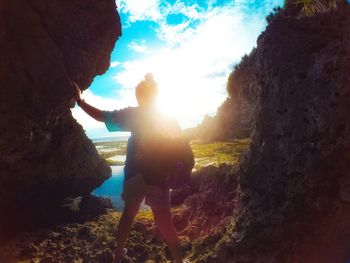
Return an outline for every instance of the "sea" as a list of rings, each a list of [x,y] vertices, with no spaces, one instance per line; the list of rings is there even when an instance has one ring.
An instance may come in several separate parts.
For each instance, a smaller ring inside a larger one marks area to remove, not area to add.
[[[124,175],[124,166],[111,166],[112,172],[112,176],[108,179],[100,186],[93,191],[92,194],[99,197],[102,197],[111,199],[113,207],[118,210],[122,211],[124,207],[124,203],[122,199],[121,198],[121,194],[123,189]]]
[[[96,138],[91,138],[91,139],[93,143],[102,142],[112,142],[127,141],[129,137],[130,136],[115,136],[117,137],[112,137]]]
[[[119,166],[111,165],[112,175],[110,178],[103,182],[103,184],[94,190],[93,190],[92,194],[99,197],[109,198],[111,201],[114,208],[119,211],[122,211],[124,207],[124,202],[121,197],[121,194],[123,190],[124,176],[124,166]],[[100,142],[109,142],[113,143],[114,142],[127,141],[128,137],[124,137],[118,136],[120,137],[101,138],[93,139],[91,140],[95,143]],[[140,208],[141,210],[148,209],[148,206],[142,202]],[[119,161],[125,161],[126,156],[121,156],[116,156]]]

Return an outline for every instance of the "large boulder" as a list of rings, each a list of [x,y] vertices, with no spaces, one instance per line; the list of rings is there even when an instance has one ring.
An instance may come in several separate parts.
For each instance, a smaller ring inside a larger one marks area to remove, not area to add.
[[[117,39],[121,34],[121,26],[114,0],[1,0],[0,5],[0,52],[1,56],[0,69],[0,238],[9,233],[49,221],[60,206],[64,197],[86,195],[111,175],[110,167],[100,158],[93,144],[86,136],[82,128],[71,115],[70,109],[74,102],[74,90],[71,85],[71,80],[75,81],[86,89],[96,75],[104,73],[109,68],[110,54]]]
[[[347,262],[350,258],[350,201],[349,197],[350,161],[350,126],[349,122],[350,108],[350,59],[350,7],[344,6],[341,10],[306,18],[301,18],[278,15],[258,40],[257,59],[256,69],[261,87],[259,99],[260,105],[256,118],[256,127],[250,154],[242,164],[239,181],[245,209],[237,215],[235,229],[232,233],[231,256],[241,262],[249,255],[253,262]]]
[[[270,24],[258,40],[255,71],[260,88],[255,115],[254,133],[250,150],[240,165],[237,175],[239,188],[239,198],[230,227],[226,228],[226,233],[218,243],[212,244],[215,248],[208,246],[206,255],[196,262],[242,262],[339,263],[345,263],[350,261],[350,124],[350,8],[348,4],[343,4],[333,11],[308,17],[302,17],[291,15],[283,10],[270,17]]]

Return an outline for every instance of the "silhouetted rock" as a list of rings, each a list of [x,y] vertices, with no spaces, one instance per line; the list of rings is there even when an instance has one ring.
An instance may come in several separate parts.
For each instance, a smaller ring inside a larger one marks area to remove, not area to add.
[[[188,194],[189,190],[185,189],[187,196],[179,210],[175,213],[174,220],[177,229],[181,235],[186,236],[192,241],[201,238],[209,236],[215,236],[217,232],[223,230],[233,215],[233,211],[237,203],[237,178],[235,168],[228,165],[224,164],[219,167],[209,166],[203,168],[192,175],[191,194]]]
[[[350,258],[350,125],[348,120],[350,113],[350,6],[344,4],[338,11],[301,18],[295,10],[281,10],[269,19],[270,25],[259,38],[257,49],[236,70],[232,77],[239,87],[230,91],[232,97],[244,97],[247,103],[254,104],[254,110],[246,115],[253,119],[253,132],[251,148],[238,167],[207,167],[196,173],[190,188],[177,194],[176,202],[182,206],[176,208],[174,220],[177,228],[185,237],[186,247],[193,262],[278,263],[347,263]],[[31,50],[41,43],[42,39],[16,34],[39,14],[26,17],[11,16],[18,9],[9,9],[6,16],[0,16],[7,28],[0,35],[3,50],[2,84],[1,97],[0,111],[2,115],[0,135],[2,155],[0,160],[1,176],[1,227],[6,219],[28,215],[48,209],[50,203],[54,209],[65,195],[79,195],[88,192],[105,178],[108,171],[87,139],[81,141],[82,130],[71,118],[67,108],[73,93],[67,81],[60,74],[67,73],[86,85],[97,72],[86,73],[92,64],[80,64],[70,60],[64,63],[82,67],[80,71],[56,70],[41,79],[30,71],[38,69],[26,60],[39,55],[30,56],[21,41],[38,42]],[[110,261],[115,244],[115,237],[112,233],[119,219],[119,213],[111,211],[93,221],[82,224],[72,224],[21,235],[0,248],[0,258],[6,260],[24,260],[33,259],[51,261]],[[132,262],[144,262],[149,258],[163,263],[168,257],[163,251],[164,245],[159,239],[148,215],[145,220],[136,223],[127,245]],[[0,7],[16,7],[17,1],[2,1]],[[95,200],[90,200],[81,207],[89,212]],[[221,109],[225,114],[233,106],[228,103]],[[24,2],[23,10],[33,10],[25,4],[38,2]],[[55,65],[54,60],[48,60],[47,68]],[[12,19],[22,21],[19,28],[17,23],[11,24]],[[252,90],[245,89],[252,80]],[[93,40],[90,48],[99,46]],[[73,72],[85,72],[81,76]],[[53,85],[41,85],[46,81]],[[112,24],[116,17],[111,15]]]
[[[290,16],[283,12],[279,13],[258,40],[256,71],[261,90],[255,115],[255,127],[250,152],[240,166],[238,177],[240,197],[230,228],[220,241],[210,245],[203,243],[208,253],[196,262],[250,262],[347,263],[350,258],[350,205],[349,201],[350,161],[350,126],[349,122],[350,110],[350,59],[350,9],[348,4],[336,11],[305,18]]]
[[[0,217],[0,240],[7,234],[36,225],[49,223],[50,219],[55,217],[55,208],[59,208],[65,196],[79,196],[88,194],[110,176],[110,168],[98,155],[94,146],[84,133],[83,129],[71,116],[70,108],[73,104],[74,90],[69,82],[73,80],[85,88],[91,83],[95,75],[104,73],[109,66],[110,54],[117,38],[121,33],[120,23],[114,0],[73,0],[69,1],[49,0],[2,0],[0,4],[0,22],[1,26],[0,41],[1,60],[0,65]]]
[[[200,139],[204,141],[210,141],[240,138],[245,138],[250,136],[254,126],[254,113],[257,109],[260,88],[255,71],[256,65],[256,49],[252,49],[254,50],[248,55],[243,56],[242,61],[237,65],[234,68],[228,79],[227,84],[228,97],[217,110],[216,116],[211,117],[206,115],[201,124],[194,128],[188,129],[185,133],[189,138]]]
[[[229,97],[225,103],[219,108],[217,116],[221,121],[223,128],[229,138],[240,137],[249,137],[254,127],[255,122],[254,118],[254,114],[257,109],[259,97],[261,89],[257,77],[256,67],[257,59],[257,53],[255,47],[250,54],[243,56],[241,61],[234,69],[228,78],[227,87]],[[231,133],[226,131],[231,130]]]

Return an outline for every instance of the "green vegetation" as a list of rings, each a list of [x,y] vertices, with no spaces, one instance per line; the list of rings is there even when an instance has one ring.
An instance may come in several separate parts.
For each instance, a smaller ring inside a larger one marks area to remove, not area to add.
[[[98,151],[98,152],[102,158],[106,160],[109,165],[115,165],[122,166],[124,165],[124,161],[120,160],[114,158],[118,156],[122,157],[126,155],[127,146],[127,142],[125,141],[119,141],[117,142],[99,142],[95,143],[95,146]]]
[[[126,141],[119,141],[117,142],[100,142],[94,143],[98,151],[101,155],[110,155],[110,157],[115,155],[126,155],[127,143]],[[105,157],[108,158],[110,158],[109,157]]]
[[[136,216],[135,219],[136,223],[138,221],[154,221],[154,217],[152,211],[149,209],[145,209],[147,210],[140,210]]]
[[[332,10],[337,8],[337,2],[344,2],[346,1],[338,0],[286,0],[285,3],[285,8],[289,10],[294,10],[298,15],[303,16],[312,16],[318,13],[324,13]]]
[[[109,159],[105,159],[107,163],[111,166],[124,166],[125,162],[123,161],[113,160]]]
[[[317,13],[322,13],[332,10],[330,9],[334,9],[337,7],[336,0],[329,0],[325,1],[319,0],[296,0],[296,4],[301,4],[303,7],[300,14],[304,16],[312,16]]]
[[[202,167],[210,165],[218,166],[223,163],[229,164],[233,164],[237,163],[242,152],[248,149],[250,144],[250,139],[237,139],[230,141],[226,141],[207,143],[202,143],[194,140],[191,144],[192,149],[194,153],[196,162],[195,167],[196,171]]]

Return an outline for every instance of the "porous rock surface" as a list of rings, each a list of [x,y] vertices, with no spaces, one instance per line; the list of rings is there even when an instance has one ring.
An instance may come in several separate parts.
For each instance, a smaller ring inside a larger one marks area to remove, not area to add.
[[[350,204],[349,200],[350,158],[350,126],[349,122],[350,110],[350,9],[348,4],[344,4],[335,11],[310,17],[299,17],[287,15],[283,10],[273,17],[267,29],[258,39],[257,54],[255,69],[261,90],[258,97],[258,110],[255,116],[256,123],[250,152],[240,166],[238,181],[240,195],[231,228],[215,246],[215,250],[197,262],[250,262],[347,263],[350,258]]]
[[[206,244],[213,245],[223,236],[231,218],[237,199],[235,168],[224,164],[219,167],[208,166],[194,173],[190,184],[184,187],[184,191],[172,192],[174,223],[180,237],[181,245],[185,255],[192,262],[200,260],[207,253]],[[0,262],[24,262],[28,261],[43,262],[112,262],[113,253],[116,245],[116,227],[122,213],[107,208],[105,213],[94,218],[75,223],[66,224],[19,234],[0,247]],[[155,263],[170,262],[170,255],[158,228],[155,224],[151,210],[147,209],[142,211],[137,215],[127,242],[127,257],[121,262],[125,263],[144,262]],[[92,209],[81,207],[80,213],[88,212]]]
[[[71,80],[76,81],[84,90],[92,81],[95,75],[104,73],[109,66],[110,54],[117,39],[121,34],[120,20],[113,0],[2,0],[0,4],[0,57],[0,176],[0,238],[16,231],[50,221],[54,213],[58,211],[64,197],[84,195],[88,194],[110,176],[110,168],[99,156],[91,141],[86,137],[82,128],[71,116],[70,108],[73,104],[74,90],[70,84]]]
[[[120,213],[114,210],[107,210],[107,213],[101,215],[90,221],[85,221],[84,223],[66,224],[53,227],[49,229],[44,229],[30,233],[23,233],[18,236],[7,243],[6,246],[0,247],[0,258],[1,262],[11,263],[18,262],[48,262],[52,263],[79,262],[88,263],[92,262],[101,263],[108,263],[112,262],[116,244],[116,227],[120,218]],[[169,262],[169,253],[166,253],[164,242],[155,234],[152,225],[152,220],[146,212],[145,215],[140,214],[137,216],[126,245],[128,249],[126,258],[121,262],[126,263],[143,262],[156,263],[164,263]]]

